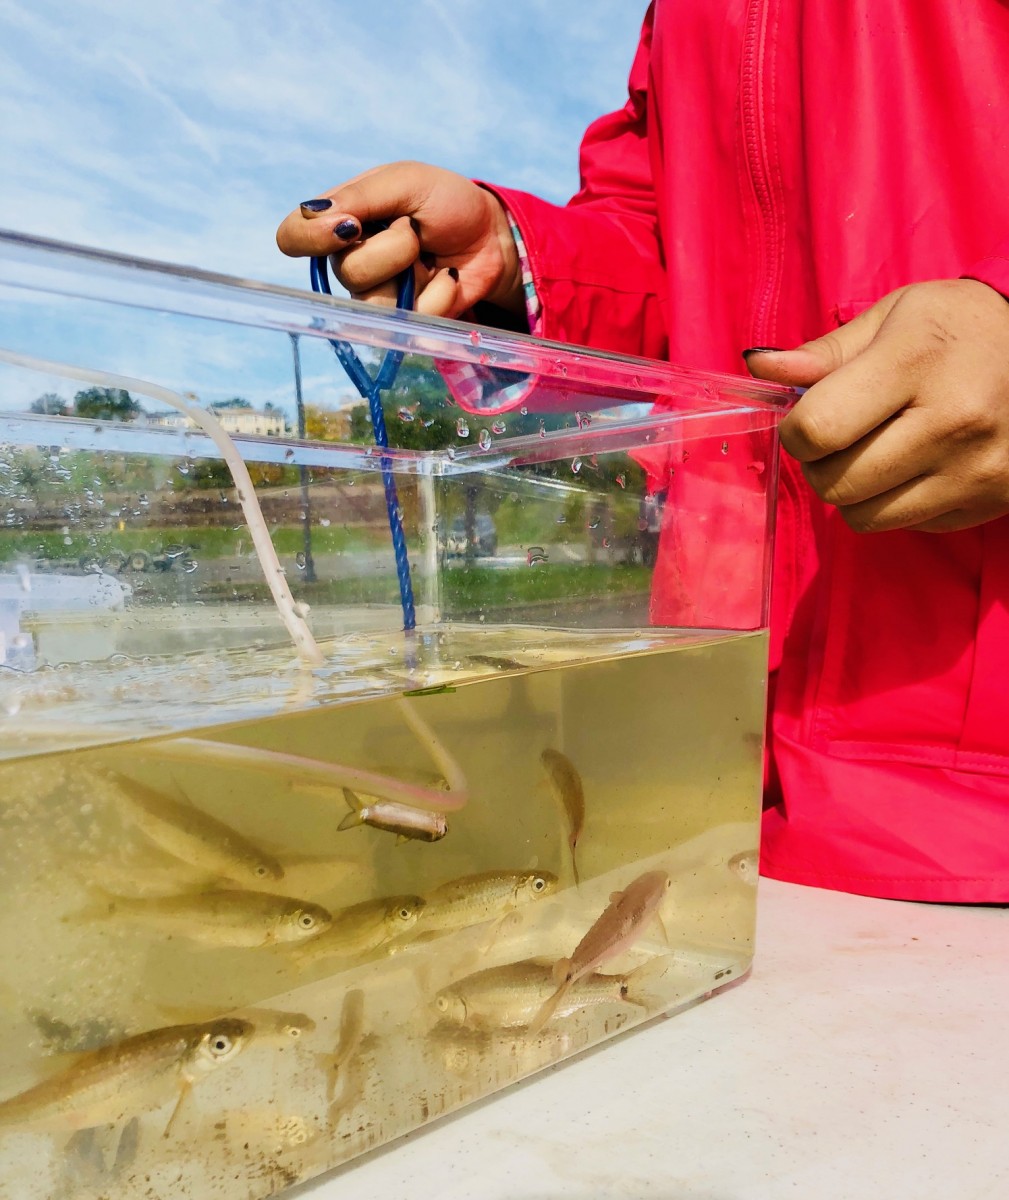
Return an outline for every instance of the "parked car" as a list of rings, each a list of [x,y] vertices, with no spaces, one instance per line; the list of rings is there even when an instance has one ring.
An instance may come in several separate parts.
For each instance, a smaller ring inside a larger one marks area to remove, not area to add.
[[[498,537],[494,521],[488,513],[477,513],[474,520],[473,533],[473,553],[477,556],[496,557],[498,549]],[[445,544],[445,551],[448,556],[464,556],[467,550],[466,521],[465,514],[453,519],[448,531]]]

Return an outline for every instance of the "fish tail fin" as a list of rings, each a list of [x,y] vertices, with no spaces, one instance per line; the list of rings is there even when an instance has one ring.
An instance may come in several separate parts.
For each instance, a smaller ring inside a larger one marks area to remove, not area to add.
[[[98,885],[88,882],[86,886],[92,898],[92,902],[79,909],[64,915],[61,920],[66,923],[107,919],[115,915],[118,907],[122,904],[123,898],[107,891]]]
[[[529,1033],[533,1035],[538,1034],[552,1018],[571,985],[570,980],[565,979],[550,998],[543,1004],[529,1026]]]
[[[361,814],[363,803],[357,794],[349,788],[344,787],[342,791],[350,812],[338,824],[338,831],[342,831],[364,823]]]
[[[580,887],[580,877],[577,862],[576,852],[577,846],[577,834],[572,834],[569,841],[573,879],[576,888]]]
[[[669,968],[672,960],[667,956],[658,956],[646,961],[623,976],[620,988],[620,999],[631,1005],[646,1009],[663,1005],[658,984]]]

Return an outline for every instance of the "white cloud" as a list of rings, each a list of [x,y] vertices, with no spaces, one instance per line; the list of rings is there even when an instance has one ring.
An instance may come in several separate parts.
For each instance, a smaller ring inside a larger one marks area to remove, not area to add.
[[[393,0],[367,6],[336,0],[308,5],[278,5],[272,0],[156,0],[126,6],[119,0],[0,0],[0,104],[7,117],[0,128],[0,227],[246,277],[307,287],[307,266],[281,257],[274,244],[275,225],[294,204],[378,162],[411,156],[562,199],[577,187],[577,138],[588,120],[623,102],[626,74],[646,0],[581,0],[576,13],[552,0],[512,0],[506,5],[474,0]],[[233,394],[259,371],[262,395],[287,385],[281,367],[265,367],[252,352],[239,362],[201,350],[168,330],[128,343],[122,338],[127,322],[86,320],[87,337],[64,339],[72,351],[92,354],[129,371],[184,386],[186,379]],[[346,385],[333,364],[330,386],[323,368],[312,372],[313,385],[338,403]],[[31,329],[21,322],[18,336],[31,341]]]

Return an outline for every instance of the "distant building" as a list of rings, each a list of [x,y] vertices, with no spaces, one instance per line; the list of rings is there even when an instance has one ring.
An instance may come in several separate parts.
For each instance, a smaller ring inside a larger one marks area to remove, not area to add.
[[[216,409],[211,407],[209,411],[215,416],[225,431],[230,435],[245,436],[285,436],[289,431],[283,412],[270,412],[249,408],[232,408]],[[170,429],[185,429],[195,427],[195,422],[180,411],[173,410],[150,413],[147,418],[148,425]]]

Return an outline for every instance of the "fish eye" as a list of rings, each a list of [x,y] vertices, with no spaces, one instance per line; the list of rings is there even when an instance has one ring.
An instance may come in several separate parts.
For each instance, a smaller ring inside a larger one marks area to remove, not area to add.
[[[436,999],[436,1007],[438,1011],[444,1013],[448,1011],[449,1005],[448,999],[444,996],[438,996]]]
[[[315,918],[309,913],[303,913],[298,917],[298,922],[301,928],[308,930],[314,927],[316,923]]]
[[[533,882],[533,887],[535,891],[542,891],[546,885],[546,881],[541,877],[536,877]]]
[[[233,1043],[231,1038],[224,1034],[220,1034],[211,1039],[209,1046],[212,1054],[216,1056],[221,1056],[225,1055],[231,1051],[233,1047]]]
[[[407,907],[403,906],[399,911],[398,916],[403,920],[409,920],[412,915],[411,910]]]
[[[259,878],[265,878],[269,874],[269,870],[265,864],[258,864],[255,868],[254,873]]]
[[[296,1026],[289,1026],[287,1030],[288,1035],[293,1039],[297,1040],[301,1035],[301,1029]]]

